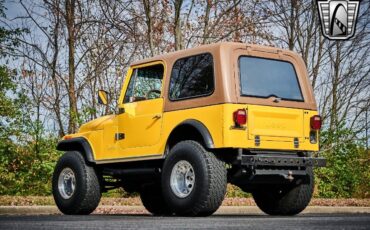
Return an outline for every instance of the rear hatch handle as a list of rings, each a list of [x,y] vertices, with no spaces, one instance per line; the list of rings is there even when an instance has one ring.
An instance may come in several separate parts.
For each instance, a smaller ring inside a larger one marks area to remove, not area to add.
[[[273,94],[272,94],[267,97],[269,98],[273,98],[273,102],[276,103],[278,103],[283,99]]]
[[[282,98],[276,97],[275,97],[273,101],[273,102],[278,103],[282,100]]]

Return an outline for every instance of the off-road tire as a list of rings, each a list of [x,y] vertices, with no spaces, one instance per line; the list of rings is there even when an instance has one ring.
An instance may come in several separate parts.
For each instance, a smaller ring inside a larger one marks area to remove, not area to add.
[[[61,157],[57,163],[53,174],[52,185],[52,190],[54,199],[57,206],[62,213],[70,215],[85,215],[89,214],[95,210],[98,205],[100,201],[101,195],[101,187],[98,176],[95,170],[92,166],[87,165],[83,157],[79,152],[71,151],[72,152],[67,152]],[[68,199],[63,198],[60,193],[58,189],[58,179],[60,174],[64,168],[70,168],[74,172],[76,180],[76,184],[75,191],[72,196]]]
[[[299,213],[305,209],[309,203],[311,199],[314,188],[314,177],[313,172],[311,167],[306,169],[308,176],[307,182],[297,185],[293,186],[281,185],[264,185],[257,189],[252,192],[253,197],[257,205],[261,210],[267,214],[272,215],[295,215]]]
[[[163,196],[162,190],[160,186],[160,183],[156,183],[154,184],[146,185],[141,188],[140,193],[140,197],[143,204],[146,209],[152,214],[156,216],[167,216],[172,214],[172,212],[168,206],[167,205]]]
[[[224,162],[220,160],[212,153],[206,150],[202,145],[195,141],[181,141],[171,149],[169,154],[164,163],[162,178],[162,188],[166,203],[176,215],[185,216],[207,216],[213,214],[220,206],[225,196],[227,183],[227,173]],[[176,163],[183,160],[188,162],[193,166],[195,177],[195,183],[192,191],[187,197],[181,198],[176,195],[171,189],[170,180],[172,170]]]

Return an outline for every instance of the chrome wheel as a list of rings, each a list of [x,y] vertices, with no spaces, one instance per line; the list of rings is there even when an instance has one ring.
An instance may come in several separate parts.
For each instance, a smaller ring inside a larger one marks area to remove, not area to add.
[[[58,188],[59,192],[62,197],[62,198],[67,199],[71,198],[75,191],[76,186],[76,182],[75,175],[72,169],[70,168],[64,168],[59,175],[58,180]]]
[[[194,187],[195,179],[195,175],[194,170],[192,166],[188,161],[182,160],[175,164],[172,170],[170,178],[170,182],[171,188],[173,192],[176,196],[180,198],[184,198],[188,196],[192,191]]]

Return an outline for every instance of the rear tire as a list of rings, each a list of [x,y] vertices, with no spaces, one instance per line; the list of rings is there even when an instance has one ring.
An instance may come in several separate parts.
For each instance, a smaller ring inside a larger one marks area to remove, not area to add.
[[[207,216],[212,214],[218,209],[222,202],[226,193],[227,177],[227,172],[224,163],[220,160],[212,153],[205,150],[203,146],[196,142],[188,140],[180,142],[173,147],[165,161],[163,169],[162,180],[163,195],[166,199],[167,204],[176,215],[187,216]]]
[[[308,177],[308,181],[306,183],[294,186],[280,185],[264,185],[257,189],[252,192],[253,197],[257,205],[261,210],[267,214],[272,215],[295,215],[299,213],[305,209],[311,200],[314,188],[314,177],[313,173],[312,168],[307,168]]]
[[[101,194],[101,188],[97,174],[95,170],[92,166],[87,165],[82,155],[78,152],[66,152],[59,160],[56,165],[53,175],[52,184],[53,197],[57,206],[62,213],[70,215],[84,215],[89,214],[94,211],[100,202]]]
[[[152,185],[147,185],[143,186],[140,192],[140,197],[144,207],[151,213],[156,216],[165,216],[170,215],[173,213],[167,205],[163,196],[163,194],[159,184],[150,184]]]

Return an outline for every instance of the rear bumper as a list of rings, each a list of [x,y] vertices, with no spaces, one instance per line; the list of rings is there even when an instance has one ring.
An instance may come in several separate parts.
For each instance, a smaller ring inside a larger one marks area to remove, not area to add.
[[[293,154],[289,155],[279,154],[280,155],[270,154],[266,154],[248,155],[240,154],[237,161],[234,165],[233,169],[229,171],[229,181],[234,184],[242,187],[246,192],[249,188],[251,192],[255,185],[264,184],[293,184],[308,183],[310,179],[308,172],[312,170],[311,167],[326,167],[326,158],[306,157],[301,157]]]
[[[241,159],[241,165],[246,166],[252,166],[256,167],[261,166],[267,166],[288,167],[325,167],[326,165],[326,160],[325,158],[317,157],[309,157],[287,156],[281,156],[261,155],[242,155],[240,161]]]

